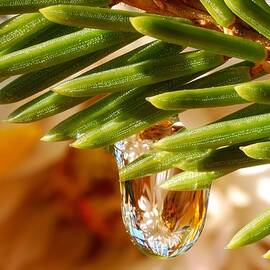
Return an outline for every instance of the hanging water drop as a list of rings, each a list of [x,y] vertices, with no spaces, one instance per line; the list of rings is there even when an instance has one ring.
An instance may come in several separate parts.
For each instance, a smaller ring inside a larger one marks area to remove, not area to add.
[[[190,249],[198,239],[204,226],[208,204],[209,190],[195,191],[190,192],[168,191],[159,188],[160,184],[167,179],[178,172],[177,169],[171,169],[151,176],[135,179],[120,183],[121,194],[122,198],[122,217],[127,232],[130,236],[133,243],[145,254],[161,258],[168,258],[177,256]],[[149,140],[143,140],[137,135],[115,144],[114,153],[119,167],[122,167],[136,158],[150,148],[153,141]]]

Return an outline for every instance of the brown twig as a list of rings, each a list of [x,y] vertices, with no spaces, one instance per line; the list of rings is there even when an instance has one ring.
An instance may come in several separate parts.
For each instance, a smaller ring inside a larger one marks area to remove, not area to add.
[[[189,5],[187,5],[183,2],[179,0],[151,0],[147,1],[143,0],[123,0],[122,2],[126,3],[127,4],[149,12],[158,14],[176,16],[186,18],[192,20],[205,20],[210,22],[214,22],[210,15],[207,12],[200,10],[194,8]]]
[[[199,10],[203,11],[207,13],[206,9],[205,8],[200,1],[196,0],[182,0],[186,5],[196,9]]]

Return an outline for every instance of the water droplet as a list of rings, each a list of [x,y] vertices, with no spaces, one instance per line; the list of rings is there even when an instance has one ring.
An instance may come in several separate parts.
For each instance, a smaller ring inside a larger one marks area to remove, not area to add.
[[[172,170],[165,172],[152,176],[121,183],[122,205],[122,214],[125,227],[133,242],[145,253],[149,255],[161,257],[174,257],[190,249],[197,240],[203,228],[206,215],[208,200],[208,191],[184,192],[168,192],[163,190],[158,187],[158,183],[171,176]]]
[[[122,199],[122,214],[123,220],[126,230],[130,236],[133,243],[145,254],[161,258],[168,258],[177,256],[190,249],[198,239],[204,226],[208,204],[209,190],[186,192],[174,192],[164,190],[158,187],[161,183],[173,175],[179,172],[174,169],[173,169],[153,175],[120,183]],[[151,147],[151,142],[138,139],[138,136],[133,136],[128,139],[116,144],[114,153],[119,167],[129,163]]]

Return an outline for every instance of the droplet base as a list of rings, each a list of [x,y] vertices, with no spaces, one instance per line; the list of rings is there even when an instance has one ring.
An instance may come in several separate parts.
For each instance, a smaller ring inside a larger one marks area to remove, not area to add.
[[[125,227],[133,242],[143,253],[160,258],[171,258],[179,255],[190,249],[198,239],[204,226],[208,203],[209,191],[207,190],[189,192],[167,191],[159,188],[159,184],[165,180],[173,173],[173,169],[155,175],[121,183],[120,182],[122,198],[122,216]]]

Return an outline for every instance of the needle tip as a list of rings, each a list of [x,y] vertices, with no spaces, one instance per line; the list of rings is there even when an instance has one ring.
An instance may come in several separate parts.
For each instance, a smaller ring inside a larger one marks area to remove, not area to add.
[[[57,135],[53,134],[49,134],[49,133],[45,135],[40,139],[40,140],[44,142],[53,142],[60,141]]]
[[[49,17],[51,9],[51,7],[47,7],[39,9],[39,11],[42,15],[46,17],[46,18]]]
[[[19,118],[20,118],[19,115],[12,115],[12,114],[7,117],[9,118],[4,120],[5,122],[14,123],[22,123],[25,121],[20,121]]]
[[[236,243],[238,242],[233,238],[226,246],[224,249],[227,250],[233,250],[241,247],[242,246],[238,244],[240,243]]]
[[[266,259],[270,260],[270,251],[269,251],[262,256],[265,260]]]

